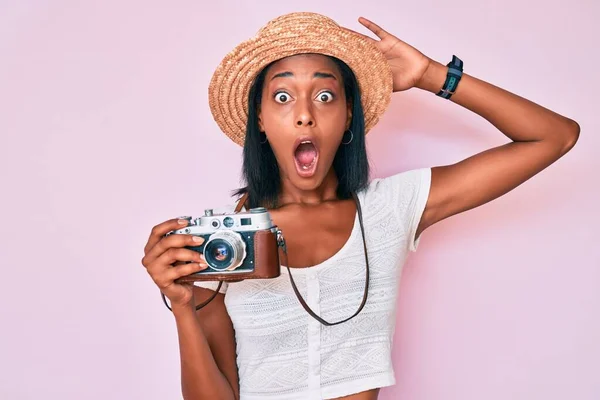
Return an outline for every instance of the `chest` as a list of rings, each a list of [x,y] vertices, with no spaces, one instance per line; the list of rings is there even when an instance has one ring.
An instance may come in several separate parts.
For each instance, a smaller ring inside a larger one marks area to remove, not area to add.
[[[273,221],[282,231],[286,241],[287,249],[287,264],[292,268],[302,268],[317,265],[330,258],[344,247],[350,237],[355,226],[358,222],[356,216],[356,206],[353,200],[345,200],[313,207],[297,207],[270,211]]]
[[[289,273],[293,276],[301,296],[318,315],[329,321],[338,321],[353,314],[360,305],[364,292],[366,276],[366,269],[364,245],[355,208],[347,211],[343,236],[350,235],[347,243],[334,233],[323,234],[329,229],[318,229],[311,235],[307,235],[299,228],[304,224],[319,223],[323,226],[332,225],[331,232],[338,230],[327,216],[311,215],[289,224],[288,216],[272,212],[272,217],[284,232],[290,256],[289,266],[296,269],[281,268],[281,275],[273,279],[251,279],[229,284],[225,298],[226,306],[242,345],[246,333],[248,349],[264,345],[262,354],[270,354],[273,350],[272,344],[258,340],[257,335],[262,332],[277,341],[292,337],[304,342],[289,342],[289,351],[309,345],[306,343],[309,326],[321,327],[319,323],[311,317],[301,305],[291,285]],[[364,308],[359,315],[346,323],[325,329],[319,340],[337,346],[341,341],[370,332],[384,333],[392,324],[399,280],[407,249],[404,231],[384,207],[362,207],[369,264],[369,296]],[[352,230],[350,221],[353,217],[356,224]],[[294,330],[298,334],[291,335]]]

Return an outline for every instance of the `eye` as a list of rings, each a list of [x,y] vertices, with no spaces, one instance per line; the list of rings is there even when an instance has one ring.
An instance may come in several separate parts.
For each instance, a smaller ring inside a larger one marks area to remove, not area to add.
[[[291,96],[285,92],[281,91],[279,92],[277,92],[274,96],[275,101],[278,103],[283,104],[287,103]]]
[[[331,92],[325,91],[318,94],[317,99],[322,102],[326,103],[330,102],[334,99],[334,95]]]

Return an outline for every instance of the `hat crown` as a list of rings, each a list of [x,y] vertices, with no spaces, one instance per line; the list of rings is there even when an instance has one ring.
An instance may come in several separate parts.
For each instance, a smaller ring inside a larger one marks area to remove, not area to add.
[[[319,27],[339,28],[340,26],[332,19],[324,15],[312,12],[293,12],[278,17],[270,21],[258,31],[258,36],[269,34],[279,31],[293,29],[306,29],[308,26]]]

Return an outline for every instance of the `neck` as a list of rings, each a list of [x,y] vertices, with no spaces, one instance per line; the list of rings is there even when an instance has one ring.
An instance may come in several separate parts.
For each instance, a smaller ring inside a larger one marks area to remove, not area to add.
[[[337,200],[337,195],[336,190],[338,186],[338,180],[333,168],[331,168],[320,185],[316,188],[308,190],[305,190],[293,185],[287,177],[282,177],[282,187],[278,202],[279,207],[281,207],[292,204],[311,205],[317,205],[329,201]]]

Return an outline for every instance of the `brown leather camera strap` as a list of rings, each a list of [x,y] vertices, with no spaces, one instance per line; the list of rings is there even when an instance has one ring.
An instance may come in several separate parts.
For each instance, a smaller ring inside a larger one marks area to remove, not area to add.
[[[238,214],[245,205],[248,197],[248,192],[245,192],[240,198],[236,206],[234,212]]]
[[[288,265],[287,252],[284,246],[284,261],[287,268],[293,289],[302,307],[314,318],[324,325],[331,326],[343,323],[358,315],[365,305],[368,297],[369,277],[369,264],[364,230],[361,207],[358,198],[355,193],[351,193],[356,204],[362,237],[366,267],[364,292],[362,301],[357,311],[349,317],[340,321],[332,323],[326,321],[316,314],[306,303],[302,297],[293,279],[290,268]]]

